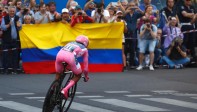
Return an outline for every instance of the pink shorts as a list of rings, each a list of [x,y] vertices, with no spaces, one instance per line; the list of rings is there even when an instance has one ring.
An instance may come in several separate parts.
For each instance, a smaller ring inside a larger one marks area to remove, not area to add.
[[[62,62],[64,62],[68,63],[67,69],[73,71],[74,74],[76,75],[80,75],[82,72],[81,66],[77,59],[75,57],[73,53],[67,51],[61,50],[60,50],[57,55],[56,58],[55,66],[56,70],[56,72],[60,73],[63,72],[63,67]]]

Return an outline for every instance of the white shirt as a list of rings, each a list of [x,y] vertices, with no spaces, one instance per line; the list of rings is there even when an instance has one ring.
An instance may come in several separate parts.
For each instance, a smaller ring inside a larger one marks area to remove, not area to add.
[[[106,20],[107,19],[111,16],[110,15],[108,10],[104,10],[103,14]],[[101,16],[97,13],[96,12],[96,16],[95,23],[99,23],[100,19]],[[95,13],[95,11],[94,9],[91,13],[91,17],[94,17]],[[103,18],[101,19],[101,23],[104,23]]]

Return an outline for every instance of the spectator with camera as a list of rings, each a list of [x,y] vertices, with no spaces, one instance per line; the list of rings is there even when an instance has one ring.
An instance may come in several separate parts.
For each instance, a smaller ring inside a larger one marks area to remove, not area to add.
[[[31,16],[31,23],[34,23],[34,18],[33,20],[34,14],[34,12],[29,9],[31,8],[23,6],[22,6],[19,12],[16,13],[16,15],[18,15],[20,19],[21,23],[24,23],[24,16],[27,15]]]
[[[110,18],[109,11],[104,9],[104,4],[102,3],[100,3],[96,5],[96,9],[92,11],[91,16],[93,18],[94,22],[99,23],[107,23],[108,21],[109,16]]]
[[[135,6],[137,5],[133,2],[130,2],[127,8],[126,9],[124,16],[124,18],[127,24],[127,28],[128,30],[126,34],[125,32],[125,55],[127,56],[129,53],[129,59],[127,60],[129,63],[130,68],[134,68],[134,66],[138,66],[135,63],[135,56],[137,44],[137,29],[136,24],[137,26],[137,20],[143,16],[144,16],[144,12],[140,10],[138,6]]]
[[[187,57],[186,48],[185,48],[183,44],[182,46],[183,39],[179,37],[178,37],[174,38],[174,39],[170,45],[167,49],[166,54],[167,55],[162,57],[163,61],[167,63],[171,69],[174,68],[183,68],[183,66],[190,62],[190,58]]]
[[[157,35],[157,27],[153,24],[152,23],[150,19],[148,18],[146,18],[143,25],[141,26],[140,31],[140,40],[141,38],[139,45],[139,66],[135,69],[140,70],[144,69],[143,68],[143,65],[144,55],[147,49],[148,49],[148,51],[150,55],[150,63],[149,68],[150,70],[154,70],[153,64],[154,60],[154,53],[156,42],[155,40]]]
[[[146,6],[145,10],[144,14],[145,13],[143,17],[140,18],[138,22],[138,26],[137,26],[140,33],[140,29],[142,25],[143,23],[144,25],[144,19],[145,21],[147,17],[148,18],[152,21],[150,22],[156,24],[158,19],[153,15],[153,7],[151,5],[147,5],[149,6]]]
[[[164,49],[168,48],[172,42],[172,40],[178,36],[181,38],[183,38],[183,35],[180,28],[176,26],[178,21],[177,22],[177,18],[175,17],[169,17],[169,21],[168,19],[169,22],[164,26],[163,30],[164,34],[166,34],[164,42]]]
[[[70,24],[72,28],[76,23],[85,23],[83,22],[88,21],[92,23],[95,21],[85,13],[79,5],[75,7],[75,13],[71,18],[71,23]]]

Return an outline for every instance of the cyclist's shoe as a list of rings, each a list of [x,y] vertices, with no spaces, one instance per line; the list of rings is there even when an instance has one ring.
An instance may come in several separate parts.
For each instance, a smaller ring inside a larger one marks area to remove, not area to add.
[[[66,99],[68,99],[68,91],[63,89],[61,92],[65,98]]]

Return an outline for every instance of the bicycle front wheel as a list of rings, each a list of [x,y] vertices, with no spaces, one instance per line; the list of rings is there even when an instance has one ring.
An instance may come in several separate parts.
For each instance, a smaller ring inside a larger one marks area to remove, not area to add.
[[[57,80],[55,80],[55,82],[54,80],[50,86],[50,88],[49,88],[47,93],[43,104],[43,108],[42,112],[53,112],[54,108],[55,110],[55,106],[57,106],[60,101],[59,100],[61,96],[60,91],[60,82]]]

